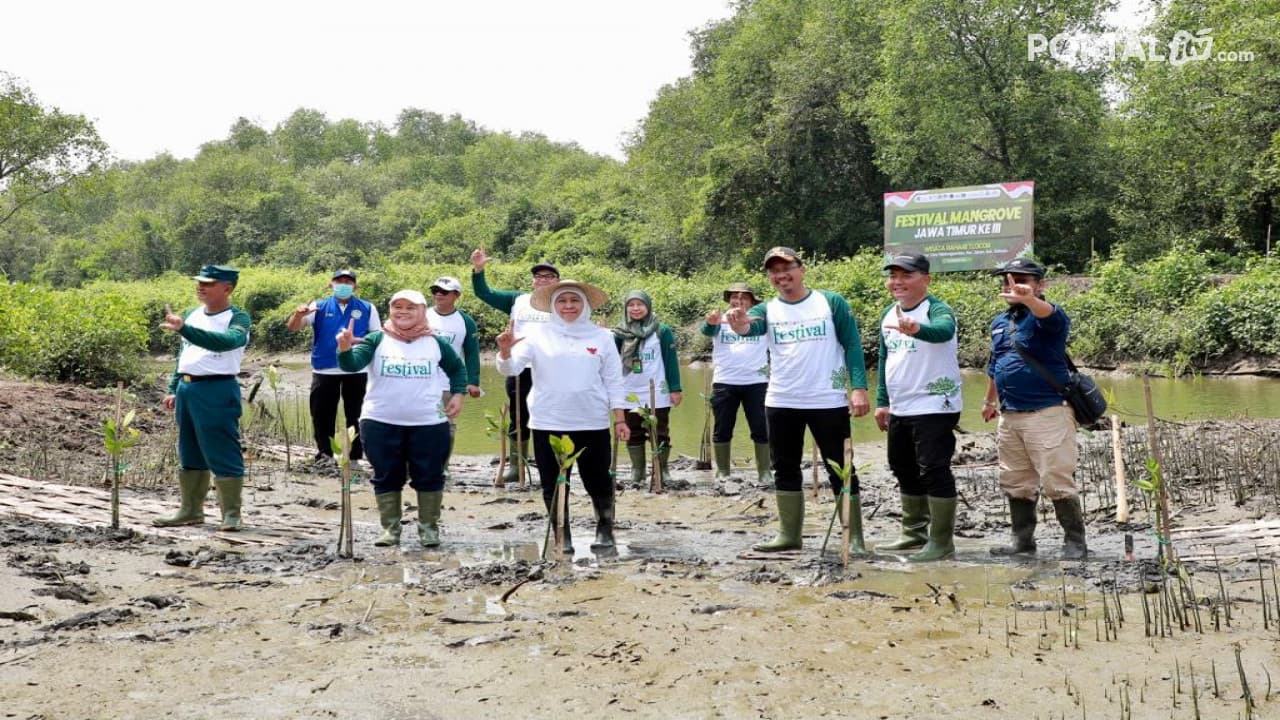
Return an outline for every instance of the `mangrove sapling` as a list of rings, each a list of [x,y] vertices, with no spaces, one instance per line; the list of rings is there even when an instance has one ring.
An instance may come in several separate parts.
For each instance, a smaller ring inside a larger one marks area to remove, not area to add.
[[[650,383],[651,397],[649,406],[640,405],[627,411],[638,416],[647,433],[651,449],[651,478],[650,491],[654,493],[661,493],[663,489],[663,480],[658,456],[661,446],[658,441],[657,434],[658,418],[653,408],[656,403],[656,398],[653,394],[654,387],[652,379]],[[639,399],[636,394],[631,393],[627,395],[627,401],[638,403]]]
[[[341,481],[340,526],[338,552],[339,557],[350,558],[354,557],[353,546],[353,527],[351,493],[350,447],[356,435],[356,428],[346,427],[343,421],[340,431],[330,441],[331,449],[339,464]]]
[[[558,472],[552,506],[554,510],[549,516],[548,537],[554,532],[554,546],[557,558],[563,555],[564,532],[566,525],[568,505],[568,472],[578,457],[584,452],[586,448],[576,449],[572,440],[568,435],[556,436],[549,436],[549,442],[558,464]],[[544,542],[544,559],[546,559],[546,549],[548,544]]]
[[[490,437],[497,436],[500,442],[499,457],[499,463],[494,483],[495,487],[501,488],[505,487],[504,475],[508,458],[508,433],[510,429],[510,423],[508,409],[505,405],[499,408],[499,416],[495,419],[491,413],[485,413],[487,428],[486,432]]]
[[[291,471],[291,442],[288,425],[285,419],[281,397],[281,376],[277,366],[273,364],[265,367],[265,377],[274,397],[276,413],[285,445],[286,455],[286,471]]]
[[[126,465],[123,460],[124,451],[138,444],[141,432],[132,426],[136,413],[133,409],[122,416],[123,391],[123,382],[117,385],[114,417],[104,420],[104,444],[110,459],[112,472],[111,495],[111,529],[119,529],[119,513],[120,489],[122,478]]]

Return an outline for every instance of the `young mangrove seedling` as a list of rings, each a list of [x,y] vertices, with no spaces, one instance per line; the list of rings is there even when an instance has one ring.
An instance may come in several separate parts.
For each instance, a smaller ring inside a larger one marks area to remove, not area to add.
[[[576,449],[572,439],[567,435],[557,436],[553,435],[548,438],[558,464],[558,472],[553,499],[546,540],[551,539],[554,530],[554,545],[557,557],[563,554],[564,546],[564,533],[566,525],[568,501],[568,471],[586,448]],[[544,541],[544,560],[548,543]]]
[[[284,416],[281,397],[281,379],[278,367],[273,364],[267,366],[265,370],[266,379],[273,394],[276,412],[285,444],[286,452],[286,471],[291,471],[291,443],[288,426]]]
[[[133,409],[122,417],[123,386],[118,384],[114,417],[105,419],[103,424],[104,432],[104,444],[111,462],[112,475],[111,498],[111,528],[119,529],[119,496],[122,477],[127,465],[123,460],[124,451],[135,446],[139,442],[141,433],[137,428],[131,427],[137,413]]]
[[[357,434],[355,427],[346,427],[344,422],[342,431],[330,440],[331,449],[339,464],[341,481],[340,526],[338,545],[338,556],[346,558],[353,558],[353,525],[351,495],[352,478],[350,464],[350,448]]]

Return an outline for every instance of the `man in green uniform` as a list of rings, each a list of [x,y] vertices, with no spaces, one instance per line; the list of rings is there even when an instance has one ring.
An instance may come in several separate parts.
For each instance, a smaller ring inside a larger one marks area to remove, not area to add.
[[[250,319],[247,313],[229,302],[238,280],[238,270],[222,265],[206,265],[195,278],[200,306],[181,316],[167,307],[161,328],[182,337],[176,367],[162,404],[166,409],[174,410],[178,426],[178,453],[180,468],[181,507],[176,514],[152,520],[155,526],[195,525],[204,522],[203,502],[212,478],[217,489],[222,518],[220,530],[239,530],[244,466],[239,434],[241,395],[237,378],[250,332]]]

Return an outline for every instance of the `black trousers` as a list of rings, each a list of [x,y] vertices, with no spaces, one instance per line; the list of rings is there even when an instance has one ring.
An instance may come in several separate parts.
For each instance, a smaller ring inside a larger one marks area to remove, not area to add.
[[[956,486],[951,464],[956,442],[954,431],[960,417],[959,412],[913,416],[890,415],[887,436],[887,458],[891,469],[898,481],[902,494],[919,496],[924,495],[942,498],[956,498]]]
[[[743,409],[750,431],[751,440],[756,443],[764,443],[768,441],[764,404],[768,383],[744,385],[734,385],[717,383],[712,386],[711,406],[714,420],[712,438],[714,443],[727,443],[732,440],[739,407]]]
[[[517,407],[519,408],[519,427],[522,437],[530,438],[528,423],[529,419],[528,396],[532,386],[532,374],[531,369],[527,368],[519,374],[519,386],[520,392],[518,398],[516,392],[516,376],[506,377],[505,388],[508,400],[509,416],[509,437],[513,443],[516,436],[517,421],[516,423]]]
[[[845,407],[822,409],[798,409],[766,407],[768,437],[776,488],[780,491],[802,491],[801,462],[803,458],[804,432],[808,428],[820,453],[833,491],[838,495],[842,487],[842,481],[826,461],[830,460],[838,465],[844,465],[844,441],[850,438],[850,409]],[[859,493],[859,481],[855,471],[851,478],[851,493]]]
[[[555,486],[559,473],[559,463],[550,444],[550,437],[567,435],[573,442],[576,451],[583,450],[573,465],[578,468],[584,489],[592,497],[606,497],[613,492],[613,480],[609,473],[612,453],[612,442],[610,429],[581,431],[555,431],[533,430],[533,451],[539,474],[545,507],[550,508],[554,496]],[[571,474],[573,466],[565,474],[566,482]]]
[[[639,414],[627,410],[624,416],[630,432],[629,439],[627,443],[627,447],[636,447],[643,446],[649,441],[649,430]],[[659,445],[670,446],[670,414],[671,408],[657,408],[654,412],[657,422],[655,429],[655,434]]]
[[[313,373],[309,401],[315,441],[318,453],[325,456],[333,457],[331,440],[334,436],[339,400],[343,403],[346,427],[357,427],[367,386],[367,373],[335,375]],[[350,457],[354,460],[363,458],[363,446],[358,432],[350,450]]]

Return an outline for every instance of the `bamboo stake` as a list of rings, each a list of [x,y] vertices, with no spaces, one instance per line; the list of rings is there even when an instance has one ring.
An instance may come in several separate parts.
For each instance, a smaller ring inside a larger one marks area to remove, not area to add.
[[[700,470],[707,470],[712,468],[711,457],[711,438],[712,430],[711,401],[713,372],[706,372],[704,384],[704,421],[698,459],[696,468]]]
[[[813,500],[815,504],[820,503],[819,474],[820,457],[816,442],[815,442],[811,449],[812,490]]]
[[[1113,453],[1115,472],[1116,510],[1116,523],[1126,523],[1129,519],[1129,511],[1127,495],[1127,482],[1123,458],[1121,424],[1118,415],[1111,415]]]
[[[340,462],[342,483],[341,488],[341,514],[340,545],[339,556],[349,558],[353,557],[353,526],[350,487],[351,478],[350,469],[350,441],[345,422],[345,407],[343,413],[339,418],[341,454]]]
[[[851,438],[846,440],[844,451],[845,468],[850,472],[843,479],[841,497],[842,513],[842,542],[841,555],[843,568],[847,569],[849,564],[851,531],[851,486],[853,474],[852,453],[852,443]]]
[[[651,477],[651,493],[663,493],[663,480],[660,462],[658,458],[659,454],[659,441],[657,435],[657,428],[658,424],[656,402],[656,387],[655,380],[650,378],[648,382],[649,388],[649,407],[651,424],[649,428],[650,443],[652,448]]]
[[[516,438],[516,457],[518,484],[521,490],[527,489],[526,465],[524,454],[524,438],[522,426],[521,399],[521,374],[516,374],[515,379],[514,411]],[[514,326],[514,319],[511,324]]]
[[[498,488],[505,488],[504,475],[509,453],[508,444],[508,424],[509,410],[506,406],[499,409],[499,420],[500,452],[498,469],[494,484]]]
[[[111,506],[111,529],[119,529],[119,514],[121,467],[123,452],[111,457],[112,465]],[[123,421],[122,408],[124,383],[120,380],[117,384],[116,399],[114,414],[114,424],[117,441],[127,436],[126,432],[122,425]],[[201,503],[205,500],[201,497]]]

